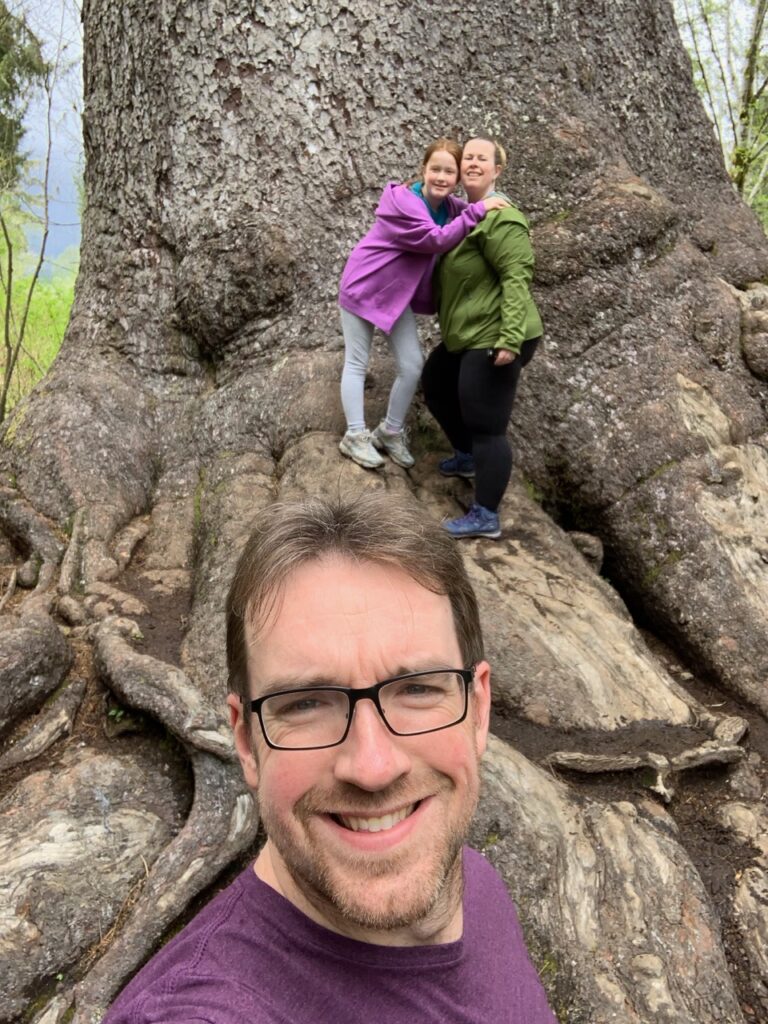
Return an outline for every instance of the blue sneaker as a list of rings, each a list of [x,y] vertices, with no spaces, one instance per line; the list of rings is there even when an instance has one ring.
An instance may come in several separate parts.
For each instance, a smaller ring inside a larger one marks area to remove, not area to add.
[[[492,539],[498,539],[501,535],[500,523],[498,514],[478,504],[473,504],[465,515],[458,518],[444,521],[441,525],[452,536],[456,538],[485,537]]]
[[[438,467],[441,474],[447,477],[459,477],[467,479],[475,478],[475,469],[473,455],[456,450],[454,456],[440,461]]]

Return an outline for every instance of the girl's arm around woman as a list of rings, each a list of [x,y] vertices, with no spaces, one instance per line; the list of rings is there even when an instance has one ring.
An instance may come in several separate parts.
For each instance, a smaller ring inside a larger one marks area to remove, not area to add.
[[[406,251],[430,254],[443,253],[455,247],[486,214],[490,209],[501,209],[506,203],[495,197],[461,207],[458,200],[448,199],[457,213],[452,221],[441,227],[430,217],[423,200],[406,186],[390,183],[385,189],[376,212],[376,228],[381,241]]]

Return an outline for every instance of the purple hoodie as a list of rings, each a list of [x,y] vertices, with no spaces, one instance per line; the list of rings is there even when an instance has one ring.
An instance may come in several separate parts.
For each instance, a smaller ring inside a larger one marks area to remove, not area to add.
[[[436,255],[454,248],[485,215],[483,202],[468,204],[452,196],[447,197],[449,222],[441,228],[433,221],[423,200],[405,185],[390,182],[385,188],[377,209],[374,225],[353,250],[346,263],[340,283],[339,303],[341,307],[372,323],[387,334],[409,304],[415,313],[431,313],[435,312],[431,291],[431,279]]]

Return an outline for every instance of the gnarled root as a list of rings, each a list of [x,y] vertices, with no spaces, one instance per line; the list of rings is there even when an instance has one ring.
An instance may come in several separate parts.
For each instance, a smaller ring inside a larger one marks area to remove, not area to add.
[[[128,619],[108,617],[96,627],[94,645],[98,670],[121,700],[154,716],[183,741],[198,749],[208,751],[226,759],[235,757],[231,733],[222,716],[217,714],[204,700],[199,690],[182,670],[150,656],[137,653],[126,640],[126,636],[141,637],[134,623]]]
[[[33,759],[47,750],[60,738],[71,733],[75,717],[85,694],[87,684],[84,680],[78,679],[63,688],[40,713],[30,726],[0,758],[0,772]]]
[[[51,528],[47,520],[41,515],[14,489],[0,486],[0,526],[5,534],[21,546],[27,553],[28,560],[24,567],[24,575],[32,585],[36,582],[37,590],[45,590],[50,585],[64,552],[64,546]]]
[[[183,829],[166,848],[153,866],[140,896],[116,925],[117,936],[106,935],[100,945],[107,949],[75,990],[77,1007],[71,1024],[98,1024],[116,992],[147,956],[181,911],[239,854],[254,842],[258,826],[258,814],[251,794],[245,790],[239,766],[228,764],[206,753],[194,753],[192,757],[195,779],[195,797],[190,815]],[[98,946],[93,955],[102,951]]]
[[[67,643],[48,613],[45,594],[35,594],[22,605],[19,619],[12,618],[0,637],[0,731],[28,713],[37,710],[47,696],[57,688],[66,675],[71,663],[72,655]]]

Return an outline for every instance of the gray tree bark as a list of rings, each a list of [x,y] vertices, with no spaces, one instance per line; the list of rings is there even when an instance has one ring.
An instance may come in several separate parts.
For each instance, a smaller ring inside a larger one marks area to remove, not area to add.
[[[686,687],[677,659],[659,660],[631,620],[621,597],[696,670],[764,715],[768,712],[768,423],[767,243],[751,212],[735,197],[695,90],[667,0],[568,0],[430,4],[306,2],[85,0],[86,193],[81,270],[70,328],[54,368],[5,426],[0,453],[0,561],[6,566],[0,677],[15,688],[3,708],[0,859],[16,865],[31,835],[49,851],[44,885],[0,891],[0,946],[10,959],[0,1020],[60,1021],[74,1004],[77,1024],[94,1020],[188,904],[230,863],[254,850],[259,817],[239,778],[224,717],[223,596],[255,509],[280,496],[352,493],[371,486],[412,493],[438,517],[467,499],[462,485],[437,479],[438,435],[423,408],[414,410],[418,469],[367,474],[339,456],[341,345],[335,294],[343,260],[368,225],[382,184],[416,174],[422,147],[432,136],[492,131],[509,144],[505,188],[531,217],[547,346],[527,371],[511,431],[522,474],[505,501],[506,538],[496,546],[469,543],[464,550],[481,598],[496,687],[497,726],[540,737],[533,758],[564,770],[633,772],[651,787],[634,800],[587,799],[500,740],[492,744],[475,840],[497,862],[521,908],[531,943],[561,1021],[738,1022],[768,1013],[763,764],[757,747],[745,758],[743,711],[705,707]],[[714,904],[688,854],[675,793],[690,767],[733,764],[721,780],[720,827],[742,865],[724,898]],[[71,835],[82,837],[82,876],[109,862],[110,897],[64,874]],[[21,811],[48,767],[62,774],[37,822]],[[367,401],[379,414],[391,379],[387,361],[374,359]],[[603,547],[613,588],[596,575],[560,526],[594,556]],[[736,959],[726,939],[736,921],[742,946]],[[119,787],[121,756],[135,785]]]

